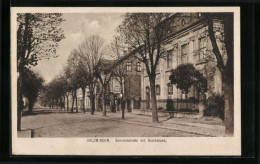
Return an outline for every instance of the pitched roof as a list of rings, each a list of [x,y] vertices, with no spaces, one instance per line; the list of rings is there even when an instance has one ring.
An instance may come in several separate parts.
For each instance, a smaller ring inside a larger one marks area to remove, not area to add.
[[[106,72],[109,72],[115,61],[116,60],[102,59],[101,60],[101,64],[102,68],[101,69]]]
[[[110,65],[109,69],[112,69],[119,64],[121,64],[123,61],[136,54],[143,46],[141,44],[141,46],[133,50],[116,60],[112,60],[114,61],[113,64]],[[165,42],[170,38],[171,38],[178,33],[179,33],[189,28],[190,28],[190,27],[202,22],[203,21],[205,21],[205,18],[201,19],[192,23],[186,27],[179,29],[176,31],[172,31],[174,32],[170,33],[168,37],[164,39],[164,43]],[[173,13],[170,17],[164,20],[165,21],[176,18],[180,13]]]

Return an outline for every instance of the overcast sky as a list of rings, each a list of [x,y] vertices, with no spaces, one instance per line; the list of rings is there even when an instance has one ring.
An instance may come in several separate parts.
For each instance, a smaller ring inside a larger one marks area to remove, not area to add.
[[[48,60],[42,60],[38,62],[38,65],[32,68],[37,72],[44,77],[45,81],[48,82],[52,80],[55,76],[61,73],[63,68],[72,49],[77,48],[80,43],[84,40],[84,38],[90,35],[97,34],[104,38],[107,44],[112,40],[114,35],[116,34],[115,30],[117,26],[121,24],[122,20],[122,14],[117,13],[115,14],[107,13],[103,14],[99,13],[94,13],[86,14],[88,13],[80,14],[74,14],[68,13],[70,14],[64,14],[63,16],[66,21],[62,22],[61,26],[64,30],[65,38],[59,43],[59,47],[57,49],[57,54],[60,56],[56,58],[51,58]]]

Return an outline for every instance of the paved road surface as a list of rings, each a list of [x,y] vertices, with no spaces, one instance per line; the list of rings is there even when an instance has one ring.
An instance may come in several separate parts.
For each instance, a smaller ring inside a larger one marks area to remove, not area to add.
[[[130,123],[122,121],[118,121],[107,118],[104,118],[98,114],[94,116],[90,115],[90,113],[82,114],[84,113],[70,113],[64,112],[59,109],[51,109],[53,110],[47,108],[43,109],[35,109],[35,112],[31,115],[26,115],[22,117],[22,128],[28,130],[26,134],[25,132],[27,131],[19,132],[17,136],[24,136],[30,137],[30,135],[28,136],[28,131],[32,130],[34,130],[34,137],[169,137],[167,136],[176,137],[181,137],[200,136],[195,134],[177,131],[169,129],[165,129],[153,127],[149,127]]]

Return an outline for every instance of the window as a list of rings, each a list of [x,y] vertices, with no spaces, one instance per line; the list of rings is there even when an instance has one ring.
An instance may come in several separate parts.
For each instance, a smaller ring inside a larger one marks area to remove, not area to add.
[[[188,48],[188,44],[185,44],[181,46],[181,62],[183,63],[187,63],[187,58]]]
[[[146,86],[146,93],[149,93],[150,91],[150,90],[149,86]]]
[[[183,18],[182,20],[182,26],[186,25],[185,24],[185,20]]]
[[[137,72],[141,72],[141,63],[139,62],[137,62],[137,69],[136,67]]]
[[[160,95],[160,86],[158,85],[156,85],[156,95]]]
[[[172,84],[168,84],[168,95],[173,95],[173,85]]]
[[[146,86],[146,99],[149,100],[150,100],[150,87],[148,86]]]
[[[185,100],[189,97],[186,97],[189,95],[187,94],[186,93],[184,90],[181,90],[182,95],[182,99]]]
[[[199,39],[199,51],[198,60],[201,60],[205,58],[206,52],[206,39],[207,38],[203,37]]]
[[[132,63],[131,62],[127,62],[127,71],[132,71]]]
[[[172,50],[168,50],[170,51],[167,51],[167,68],[170,68],[171,67],[173,58],[173,54]]]

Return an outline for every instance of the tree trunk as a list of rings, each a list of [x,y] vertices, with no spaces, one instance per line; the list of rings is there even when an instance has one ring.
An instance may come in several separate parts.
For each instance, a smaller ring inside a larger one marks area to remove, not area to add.
[[[51,103],[51,109],[55,108],[54,107],[54,100],[52,98]]]
[[[21,114],[23,107],[22,92],[22,87],[21,72],[20,75],[18,79],[18,84],[17,91],[18,95],[17,97],[18,101],[17,99],[18,104],[17,109],[17,130],[20,131],[21,131]]]
[[[66,95],[67,103],[67,111],[69,111],[69,95]]]
[[[64,99],[62,95],[60,98],[60,106],[62,110],[63,108],[63,99]]]
[[[122,109],[122,98],[118,99],[121,101],[119,102],[118,103],[118,107],[119,109],[117,110],[121,111]]]
[[[32,100],[28,98],[28,102],[29,100],[28,105],[28,113],[31,113],[33,109],[33,101]]]
[[[73,113],[74,104],[75,96],[73,91],[72,94],[72,103],[71,112]]]
[[[124,111],[125,111],[122,105],[123,105],[123,81],[121,78],[120,85],[121,94],[120,101],[120,108],[122,111],[122,119],[124,119]]]
[[[123,107],[123,98],[121,98],[120,102],[121,100],[121,104],[119,105],[121,105],[122,115],[122,119],[124,119],[124,115],[125,107]]]
[[[78,98],[77,100],[77,94],[75,90],[75,95],[76,107],[76,113],[78,113],[78,100],[77,102]]]
[[[157,108],[156,98],[155,83],[155,77],[151,77],[149,78],[150,82],[151,92],[151,97],[152,113],[152,121],[157,123],[159,122]]]
[[[229,82],[225,79],[223,79],[223,83],[224,101],[224,110],[225,128],[225,132],[226,136],[232,136],[234,132],[234,106],[233,101],[234,103],[233,92],[233,87],[232,83]]]
[[[133,111],[134,107],[134,101],[135,103],[134,98],[131,98],[130,103],[130,111]]]
[[[94,96],[93,91],[90,91],[91,107],[91,115],[94,115],[95,107],[95,94]]]
[[[83,107],[83,111],[85,114],[85,88],[82,88],[82,92],[83,96],[82,102],[83,104],[82,103]]]
[[[186,107],[186,110],[188,110],[188,90],[185,94]]]
[[[17,124],[17,130],[20,131],[21,129],[21,120],[23,105],[23,87],[22,82],[23,84],[23,78],[24,68],[25,68],[24,64],[22,64],[18,62],[18,68],[19,76],[17,80],[17,85],[18,83],[17,90]],[[23,40],[25,44],[22,46],[22,50],[19,55],[21,55],[22,56],[24,60],[27,48],[28,35],[29,31],[28,28],[29,24],[30,14],[26,14],[25,17],[25,24],[24,31]]]
[[[105,94],[105,88],[106,88],[104,84],[102,86],[102,106],[103,116],[106,116],[106,107]]]
[[[99,95],[97,94],[95,95],[94,96],[95,101],[94,99],[95,103],[95,107],[94,110],[95,108],[94,112],[97,108],[97,111],[101,110],[99,109],[99,105],[100,93]]]
[[[228,14],[221,15],[223,16],[224,30],[224,41],[227,54],[227,61],[225,65],[224,66],[224,61],[219,50],[214,33],[213,25],[213,21],[209,18],[209,24],[208,28],[209,32],[209,37],[211,41],[213,49],[213,51],[217,60],[217,66],[221,72],[223,88],[224,99],[225,127],[225,132],[227,136],[233,135],[234,131],[234,102],[233,87],[234,81],[233,76],[234,78],[234,71],[233,73],[234,67],[233,61],[234,57],[234,53],[233,48],[234,50],[233,39],[234,34],[233,27],[233,14],[230,13]]]
[[[60,102],[60,98],[57,98],[56,101],[55,105],[56,103],[56,108],[58,109],[60,105],[59,106]]]
[[[102,98],[102,104],[103,116],[106,116],[106,111],[105,98],[105,88],[103,85]]]

